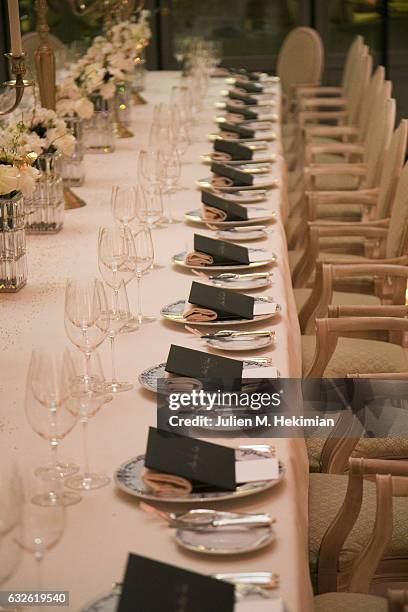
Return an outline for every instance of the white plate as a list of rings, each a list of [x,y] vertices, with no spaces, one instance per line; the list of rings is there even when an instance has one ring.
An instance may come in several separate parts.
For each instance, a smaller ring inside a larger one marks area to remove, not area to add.
[[[186,263],[185,260],[187,254],[185,250],[183,252],[176,254],[172,257],[172,263],[179,266],[189,269],[193,269],[215,271],[224,271],[244,269],[251,269],[268,265],[275,263],[277,258],[274,254],[272,258],[261,261],[252,262],[248,264],[239,264],[217,265],[206,265],[208,266],[191,265]]]
[[[222,132],[212,133],[208,134],[208,138],[210,142],[220,139],[231,141],[239,144],[241,143],[263,141],[273,141],[277,140],[277,135],[275,132],[271,132],[259,131],[254,137],[250,138],[234,138],[225,136]],[[236,135],[239,136],[239,134]]]
[[[225,555],[249,553],[260,549],[271,543],[276,537],[275,531],[273,525],[256,528],[239,528],[235,527],[215,528],[210,528],[202,531],[196,530],[177,530],[175,534],[175,539],[178,545],[188,550],[202,554]],[[233,513],[225,512],[215,512],[216,517],[222,518],[237,515]]]
[[[237,165],[249,163],[274,163],[277,157],[275,153],[267,154],[261,151],[259,152],[254,152],[253,160],[235,160],[225,159],[224,161],[213,157],[214,153],[213,154],[203,155],[200,158],[203,163],[207,165],[211,165],[214,161],[216,162],[227,163],[230,165]],[[218,153],[223,153],[221,152],[215,152]]]
[[[140,499],[157,502],[178,503],[188,504],[215,501],[229,500],[256,494],[276,486],[283,478],[286,470],[283,464],[279,461],[279,478],[275,480],[261,481],[242,484],[237,486],[235,491],[199,492],[194,492],[189,495],[182,497],[161,496],[149,490],[142,479],[142,475],[144,468],[144,455],[140,455],[123,463],[114,474],[114,481],[118,488],[127,493]]]
[[[161,310],[160,313],[162,317],[173,322],[185,325],[204,326],[222,326],[227,327],[233,325],[239,325],[255,323],[275,317],[281,312],[281,308],[279,304],[276,304],[276,311],[272,313],[260,315],[256,315],[251,319],[229,319],[201,322],[195,322],[185,319],[183,315],[185,308],[186,300],[182,299],[164,306]],[[255,297],[255,302],[274,302],[273,298],[261,297]]]
[[[202,339],[209,346],[218,350],[227,351],[241,351],[258,350],[267,347],[275,341],[275,337],[273,333],[268,336],[259,336],[255,335],[241,336],[234,338],[222,338],[222,337],[215,339]]]
[[[161,363],[154,366],[152,366],[143,371],[138,377],[138,383],[146,389],[154,393],[158,392],[157,386],[158,380],[164,379],[166,376],[166,363]],[[257,361],[247,359],[243,361],[243,369],[265,367]]]
[[[248,185],[220,187],[216,187],[217,190],[221,192],[225,191],[232,192],[237,191],[260,190],[268,190],[273,189],[279,187],[279,183],[278,179],[266,179],[268,178],[263,179],[261,175],[256,175],[260,180],[253,185]],[[214,188],[212,181],[213,177],[209,177],[196,181],[196,185],[201,189],[209,190]]]
[[[234,232],[229,230],[219,230],[214,234],[219,238],[235,242],[244,242],[249,241],[258,240],[262,238],[266,238],[268,235],[265,229],[253,229],[253,231],[249,227],[247,231]]]
[[[222,198],[228,201],[237,203],[243,205],[260,203],[266,201],[268,197],[268,193],[267,190],[259,189],[254,189],[250,190],[242,190],[234,191],[222,190]],[[203,190],[219,196],[220,194],[219,190],[215,189],[213,187]]]
[[[184,214],[185,221],[206,225],[208,227],[209,225],[220,228],[225,228],[246,225],[265,223],[275,221],[277,217],[276,211],[272,211],[269,215],[265,215],[264,217],[259,217],[252,219],[248,219],[241,221],[209,221],[203,220],[202,213],[202,209],[198,209],[189,211]]]
[[[223,288],[233,290],[250,290],[257,289],[270,286],[272,283],[272,274],[263,277],[246,279],[244,278],[239,278],[235,280],[230,280],[226,281],[221,279],[203,278],[205,277],[199,278],[203,282],[211,285],[215,287]]]

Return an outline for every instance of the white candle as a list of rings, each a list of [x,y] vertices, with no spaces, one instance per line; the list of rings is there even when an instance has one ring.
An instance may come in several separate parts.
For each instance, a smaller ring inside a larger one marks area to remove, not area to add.
[[[19,8],[19,4],[18,0],[8,0],[9,26],[10,24],[11,51],[14,56],[21,56],[23,51],[22,46],[21,34],[20,25]]]

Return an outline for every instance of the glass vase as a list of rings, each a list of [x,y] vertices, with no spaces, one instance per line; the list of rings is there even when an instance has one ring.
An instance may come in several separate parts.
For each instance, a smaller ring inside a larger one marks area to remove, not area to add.
[[[72,157],[62,155],[62,175],[64,186],[69,187],[78,187],[83,185],[85,176],[83,160],[85,149],[83,139],[83,119],[76,117],[65,117],[64,119],[68,128],[70,129],[76,140]]]
[[[60,152],[55,151],[53,152],[46,152],[39,155],[35,163],[38,170],[42,173],[36,183],[36,187],[32,197],[25,197],[26,225],[26,234],[54,234],[60,231],[63,225],[64,205],[63,180],[61,175],[62,163],[62,156]]]
[[[21,192],[14,192],[14,194],[0,195],[0,293],[14,293],[20,290],[27,282],[27,268],[25,231],[24,227],[25,223],[25,215],[24,200]]]
[[[132,93],[139,93],[145,89],[145,84],[146,70],[145,65],[146,63],[142,53],[134,59],[134,73],[132,83]]]
[[[84,144],[87,151],[93,153],[112,153],[115,148],[113,128],[114,129],[112,113],[113,109],[113,100],[105,100],[100,94],[96,94],[90,97],[94,107],[94,115],[88,120],[84,121]]]
[[[131,122],[131,83],[124,82],[117,84],[116,88],[115,99],[115,122],[120,123],[126,127],[129,127]]]

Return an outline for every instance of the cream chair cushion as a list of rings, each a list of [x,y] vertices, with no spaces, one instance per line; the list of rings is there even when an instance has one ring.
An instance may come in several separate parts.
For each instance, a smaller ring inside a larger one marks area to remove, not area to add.
[[[331,304],[338,305],[379,305],[381,302],[379,298],[374,295],[335,291],[332,298]],[[294,288],[294,295],[298,314],[310,296],[312,290],[309,288]]]
[[[402,372],[408,369],[407,359],[401,346],[387,342],[375,340],[345,337],[347,338],[339,338],[335,351],[324,373],[324,377],[333,378],[341,378],[351,372],[370,373]],[[315,336],[302,336],[302,353],[303,375],[308,372],[313,362],[314,357],[316,340]]]
[[[347,487],[348,477],[342,475],[311,473],[309,483],[309,558],[312,581],[316,584],[319,549],[324,535],[335,517],[344,499]],[[375,518],[376,504],[376,490],[375,483],[365,480],[362,507],[358,518],[340,553],[338,571],[342,574],[350,571],[357,556],[367,542],[372,532]],[[408,514],[408,498],[393,498],[393,520],[394,524],[391,544],[384,555],[384,559],[397,558],[401,560],[406,559],[408,568],[408,522],[406,518]]]
[[[388,607],[387,600],[381,597],[370,595],[354,593],[325,593],[314,598],[314,612],[388,612]]]

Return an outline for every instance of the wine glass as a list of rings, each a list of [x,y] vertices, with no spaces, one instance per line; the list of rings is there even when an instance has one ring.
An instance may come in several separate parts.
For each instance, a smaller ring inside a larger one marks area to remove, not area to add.
[[[139,152],[137,163],[137,168],[138,180],[145,193],[154,194],[160,187],[161,174],[160,171],[159,148],[153,147],[148,150],[141,149]]]
[[[66,512],[64,507],[60,505],[45,506],[36,504],[35,500],[44,495],[41,492],[41,481],[30,472],[24,474],[24,495],[21,502],[21,520],[20,527],[16,535],[16,542],[23,550],[33,555],[36,562],[37,570],[37,579],[36,590],[41,591],[43,586],[42,573],[42,564],[45,554],[59,543],[64,533],[66,518]]]
[[[120,223],[126,226],[133,220],[134,220],[137,214],[137,189],[132,186],[115,185],[112,189],[111,196],[111,208],[114,219]]]
[[[110,478],[104,474],[97,473],[90,469],[88,441],[88,429],[89,419],[95,416],[105,402],[104,394],[106,391],[106,383],[98,353],[94,352],[88,366],[88,370],[84,366],[83,360],[73,357],[75,372],[75,376],[71,381],[71,397],[70,408],[71,412],[77,416],[82,426],[84,466],[83,472],[70,477],[64,482],[67,487],[76,491],[87,491],[105,486],[110,482]],[[89,371],[89,380],[84,374]]]
[[[170,145],[165,148],[160,152],[159,157],[164,186],[164,191],[167,195],[167,211],[168,209],[167,222],[170,224],[181,221],[174,220],[172,210],[172,195],[177,191],[177,187],[181,176],[181,165],[179,156],[177,152],[177,147]]]
[[[67,281],[65,293],[65,311],[64,315],[65,327],[68,337],[74,345],[84,353],[86,358],[86,364],[89,364],[91,354],[105,339],[107,335],[109,326],[109,321],[107,318],[107,304],[105,292],[103,284],[99,279],[92,278],[90,279],[71,279]],[[89,377],[89,373],[85,372],[85,376]]]
[[[106,382],[105,387],[107,391],[115,393],[131,390],[134,386],[127,382],[119,382],[116,377],[115,354],[115,340],[117,336],[128,322],[130,318],[129,303],[125,284],[122,279],[118,288],[107,288],[107,294],[109,313],[108,312],[110,324],[108,335],[111,345],[111,356],[112,378],[110,382]]]
[[[43,479],[51,482],[49,491],[34,498],[33,503],[44,506],[69,505],[76,504],[81,500],[81,496],[61,490],[62,479],[68,474],[72,474],[78,471],[78,466],[69,464],[69,469],[65,469],[58,463],[58,448],[61,440],[65,438],[73,429],[77,421],[77,417],[69,408],[69,401],[71,397],[71,382],[74,376],[73,365],[68,351],[56,348],[50,349],[33,349],[27,376],[25,402],[25,410],[28,421],[34,431],[41,437],[49,442],[52,456],[51,464],[37,469],[35,474]]]
[[[134,262],[134,269],[138,285],[138,308],[137,319],[139,324],[154,321],[155,317],[143,315],[142,308],[141,280],[143,275],[152,267],[154,260],[154,254],[153,243],[150,230],[148,226],[142,225],[134,232],[134,250],[133,254]]]
[[[162,190],[158,189],[153,193],[142,188],[140,199],[138,201],[138,216],[141,222],[147,225],[151,231],[157,223],[159,221],[163,219],[163,205]],[[158,154],[158,160],[161,159],[159,152]],[[162,173],[160,173],[160,180],[162,180]]]

